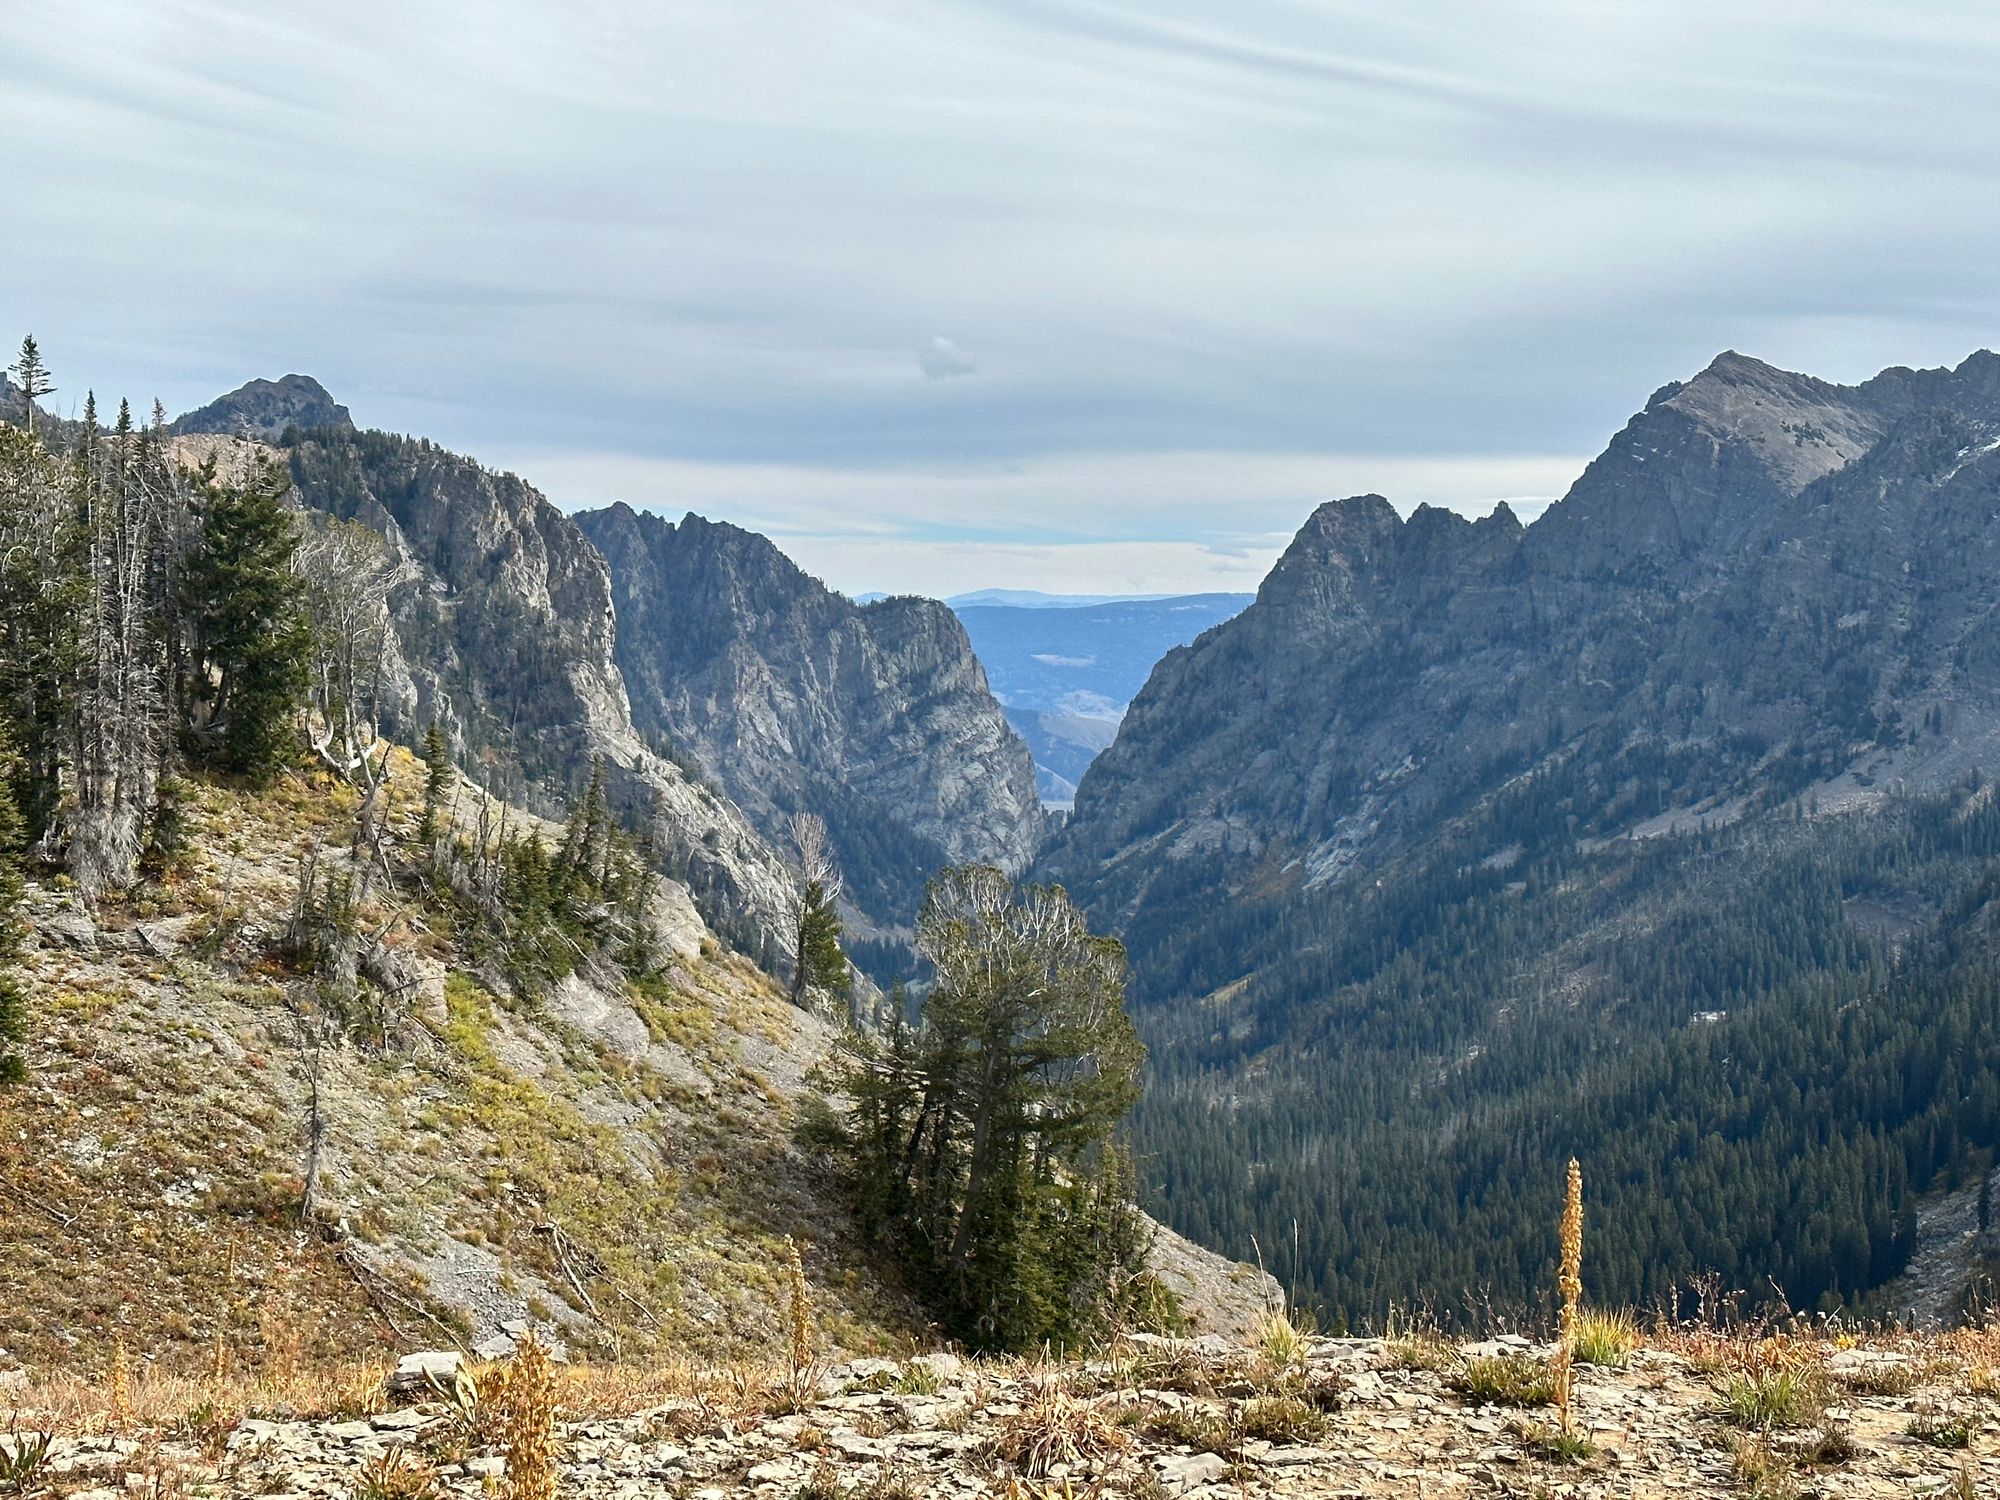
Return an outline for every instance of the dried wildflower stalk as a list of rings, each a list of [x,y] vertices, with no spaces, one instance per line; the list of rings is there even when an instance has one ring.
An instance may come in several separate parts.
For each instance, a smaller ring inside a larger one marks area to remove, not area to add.
[[[1561,1299],[1559,1335],[1553,1358],[1554,1396],[1563,1435],[1572,1433],[1571,1401],[1573,1382],[1573,1362],[1581,1284],[1580,1276],[1582,1245],[1582,1181],[1580,1164],[1574,1157],[1569,1161],[1565,1206],[1561,1226],[1561,1255],[1558,1288]]]
[[[792,1377],[795,1385],[804,1380],[813,1362],[814,1326],[812,1294],[804,1272],[799,1246],[787,1235],[785,1242],[785,1271],[788,1291],[787,1326]]]
[[[112,1432],[121,1432],[129,1429],[133,1423],[128,1355],[123,1337],[121,1332],[115,1337],[111,1354],[109,1378],[109,1415]]]
[[[556,1387],[548,1353],[531,1331],[522,1341],[506,1382],[505,1452],[510,1500],[554,1500],[557,1486]]]

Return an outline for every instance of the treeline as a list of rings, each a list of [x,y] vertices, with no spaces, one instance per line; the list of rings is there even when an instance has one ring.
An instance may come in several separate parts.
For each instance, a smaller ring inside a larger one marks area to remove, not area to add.
[[[390,634],[386,549],[363,525],[295,508],[287,466],[238,451],[226,473],[212,457],[190,468],[158,409],[141,425],[124,402],[108,424],[88,397],[80,421],[53,425],[28,401],[16,408],[22,425],[0,424],[0,932],[18,895],[21,860],[68,875],[87,900],[164,872],[181,854],[180,790],[189,775],[229,778],[256,789],[284,770],[314,767],[353,783],[363,793],[351,849],[313,853],[304,864],[282,955],[318,978],[322,1008],[342,1023],[384,1020],[368,993],[386,953],[362,931],[357,916],[373,897],[403,889],[454,912],[473,957],[502,986],[530,997],[592,957],[607,957],[643,976],[652,964],[644,906],[655,853],[616,825],[595,766],[557,847],[480,791],[461,812],[462,786],[441,728],[427,734],[424,823],[412,847],[396,849],[383,820],[389,746],[379,731],[378,699]],[[17,983],[0,983],[0,1073],[18,1076],[27,1018]],[[53,385],[31,338],[14,367],[16,389],[43,396]]]
[[[289,484],[280,468],[223,478],[212,463],[192,472],[172,460],[158,406],[149,424],[136,423],[127,402],[103,425],[93,398],[86,401],[74,444],[58,452],[24,429],[0,427],[0,712],[15,750],[7,785],[22,819],[24,844],[39,858],[64,865],[87,895],[127,884],[146,853],[172,832],[171,787],[176,770],[191,765],[260,780],[291,754],[295,721],[308,693],[312,638],[305,592],[294,571],[300,524],[283,502]],[[21,356],[22,387],[41,387],[39,353],[29,341]]]
[[[1378,1325],[1392,1305],[1525,1310],[1551,1281],[1547,1227],[1570,1155],[1585,1161],[1593,1199],[1590,1293],[1604,1303],[1665,1304],[1707,1273],[1753,1299],[1821,1309],[1863,1309],[1909,1259],[1917,1195],[1972,1179],[2000,1146],[2000,1010],[1992,1002],[2000,811],[1975,783],[1955,794],[1822,822],[1779,809],[1732,828],[1582,852],[1559,819],[1536,827],[1503,804],[1465,846],[1507,850],[1499,861],[1447,855],[1299,900],[1243,901],[1182,933],[1166,964],[1146,974],[1146,994],[1228,971],[1247,941],[1284,956],[1244,984],[1204,983],[1210,1001],[1140,1009],[1154,1072],[1134,1122],[1154,1204],[1184,1231],[1243,1254],[1254,1236],[1327,1319]],[[1532,782],[1515,793],[1525,806],[1547,805]]]

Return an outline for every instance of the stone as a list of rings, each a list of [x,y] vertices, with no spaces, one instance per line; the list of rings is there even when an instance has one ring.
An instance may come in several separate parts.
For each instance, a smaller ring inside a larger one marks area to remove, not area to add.
[[[1185,1495],[1201,1486],[1221,1479],[1228,1474],[1229,1463],[1217,1454],[1198,1453],[1190,1455],[1167,1455],[1155,1461],[1155,1473],[1162,1489],[1170,1495]]]
[[[451,1390],[464,1371],[464,1356],[456,1350],[415,1352],[402,1357],[387,1381],[390,1394],[405,1396]]]

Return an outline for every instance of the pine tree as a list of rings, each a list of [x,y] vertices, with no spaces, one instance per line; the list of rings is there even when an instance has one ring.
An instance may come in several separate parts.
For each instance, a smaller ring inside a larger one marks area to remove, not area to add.
[[[24,337],[18,361],[11,369],[24,400],[24,429],[30,436],[34,433],[36,402],[42,397],[55,392],[49,372],[42,360],[36,339],[30,334]]]
[[[183,583],[194,642],[189,690],[193,737],[200,750],[220,768],[260,781],[268,779],[296,752],[296,716],[305,696],[310,645],[298,580],[291,567],[298,540],[298,524],[283,503],[289,479],[276,469],[242,485],[219,483],[211,459],[197,479],[199,535]]]
[[[1078,1349],[1101,1337],[1144,1257],[1128,1172],[1110,1139],[1137,1096],[1143,1052],[1123,1005],[1124,956],[1116,941],[1096,936],[1060,888],[1017,887],[997,869],[969,867],[944,871],[933,883],[917,928],[917,947],[937,973],[913,1031],[893,1014],[885,1033],[850,1035],[842,1084],[854,1102],[852,1133],[859,1204],[865,1222],[899,1247],[916,1283],[928,1289],[956,1334],[979,1347],[1026,1349],[1050,1340]]]
[[[74,742],[73,708],[82,659],[81,621],[86,605],[79,562],[83,501],[79,486],[80,465],[57,457],[20,429],[0,428],[0,714],[14,731],[16,751],[11,779],[15,804],[25,822],[25,842],[36,845],[54,828],[62,800],[64,767]]]
[[[808,992],[815,991],[846,1001],[853,991],[850,965],[840,946],[841,924],[837,909],[819,882],[810,882],[806,888],[800,910],[797,938],[797,957],[793,991],[793,1003],[802,1003]]]
[[[426,729],[423,745],[423,756],[426,772],[423,812],[418,834],[419,840],[428,846],[438,838],[441,826],[440,822],[451,787],[454,770],[448,741],[440,725],[434,719]]]

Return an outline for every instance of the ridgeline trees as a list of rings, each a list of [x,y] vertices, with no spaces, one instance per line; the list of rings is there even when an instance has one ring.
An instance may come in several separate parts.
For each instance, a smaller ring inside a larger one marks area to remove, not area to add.
[[[24,337],[19,356],[11,371],[22,394],[24,410],[23,421],[25,431],[32,436],[35,428],[36,402],[55,391],[49,372],[43,361],[35,338],[30,334]]]
[[[855,1104],[848,1131],[864,1221],[896,1248],[915,1282],[930,1295],[954,1333],[976,1347],[1024,1349],[1048,1342],[1074,1349],[1091,1345],[1142,1299],[1143,1223],[1133,1205],[1130,1167],[1112,1135],[1138,1095],[1143,1050],[1123,1009],[1124,955],[1116,941],[1094,935],[1060,888],[1018,887],[996,869],[965,866],[935,878],[917,925],[917,947],[937,976],[914,1025],[897,1012],[883,1033],[854,1033],[847,1044],[843,1085]]]
[[[299,522],[285,504],[290,477],[275,465],[242,484],[220,483],[212,459],[194,478],[199,539],[184,573],[192,671],[188,685],[189,729],[197,745],[219,767],[258,782],[270,778],[297,750],[297,711],[305,695],[312,644],[300,580],[292,565],[300,542]]]
[[[75,441],[61,453],[23,426],[0,425],[0,721],[14,744],[6,780],[21,823],[21,843],[35,858],[63,864],[87,896],[130,883],[164,806],[162,788],[183,760],[261,779],[286,761],[295,747],[311,645],[295,563],[299,528],[285,501],[285,474],[275,466],[239,481],[220,478],[212,462],[192,473],[175,460],[157,404],[151,424],[140,426],[124,402],[107,431],[91,395],[80,422],[59,424]],[[22,390],[44,394],[55,387],[31,339],[15,368]]]

